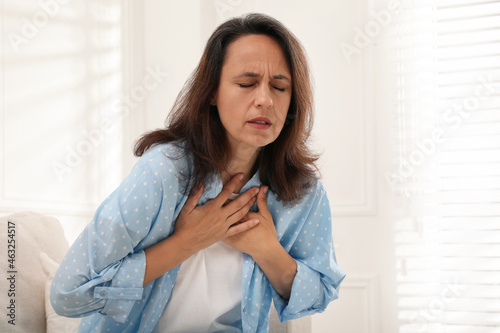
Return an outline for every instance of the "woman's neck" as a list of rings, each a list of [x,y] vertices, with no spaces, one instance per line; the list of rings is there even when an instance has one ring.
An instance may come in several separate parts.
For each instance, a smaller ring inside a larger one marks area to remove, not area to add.
[[[230,162],[225,170],[221,172],[222,181],[224,185],[235,175],[241,173],[243,174],[243,179],[238,185],[234,192],[239,193],[242,187],[250,180],[253,175],[254,171],[254,167],[260,152],[260,149],[247,149],[245,150],[241,149],[239,150],[233,150]]]

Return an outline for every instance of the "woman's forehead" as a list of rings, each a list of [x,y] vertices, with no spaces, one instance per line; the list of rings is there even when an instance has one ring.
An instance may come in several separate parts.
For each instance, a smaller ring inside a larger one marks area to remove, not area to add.
[[[239,38],[228,46],[224,67],[231,72],[234,72],[263,74],[262,71],[272,71],[271,76],[286,76],[290,79],[290,69],[285,55],[280,45],[271,37],[264,35],[247,35]]]

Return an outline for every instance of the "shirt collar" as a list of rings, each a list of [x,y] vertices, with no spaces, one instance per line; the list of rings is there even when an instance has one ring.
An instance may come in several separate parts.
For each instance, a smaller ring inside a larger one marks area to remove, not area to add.
[[[221,178],[219,174],[213,176],[211,182],[205,186],[205,191],[204,196],[208,199],[212,199],[219,195],[222,190],[223,186]],[[262,184],[260,178],[259,171],[257,171],[247,183],[243,187],[240,192],[240,194],[245,192],[253,187],[260,187]]]

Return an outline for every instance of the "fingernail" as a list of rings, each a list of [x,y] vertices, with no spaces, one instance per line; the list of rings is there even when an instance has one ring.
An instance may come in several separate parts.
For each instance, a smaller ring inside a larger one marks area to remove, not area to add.
[[[243,178],[243,174],[240,174],[238,177],[239,180],[241,181]]]
[[[261,221],[257,219],[255,220],[254,220],[253,224],[255,225],[259,223]]]
[[[267,194],[268,188],[268,186],[265,186],[264,189],[264,193]]]

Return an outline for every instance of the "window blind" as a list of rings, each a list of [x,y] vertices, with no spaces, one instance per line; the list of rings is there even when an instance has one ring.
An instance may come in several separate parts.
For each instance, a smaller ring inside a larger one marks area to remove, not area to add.
[[[392,189],[396,232],[397,284],[399,332],[500,332],[500,1],[444,0],[425,0],[419,1],[401,0],[399,13],[390,28],[392,63],[393,95],[392,154],[394,158],[393,170],[386,173],[386,178]]]
[[[121,111],[117,105],[124,90],[122,77],[123,55],[128,50],[123,43],[122,30],[125,25],[123,18],[123,8],[129,8],[118,0],[92,1],[56,1],[50,0],[30,1],[0,0],[1,31],[0,38],[0,103],[0,211],[13,212],[28,208],[43,213],[75,216],[83,221],[90,219],[97,204],[115,188],[120,179],[122,154],[121,147],[123,133]]]

